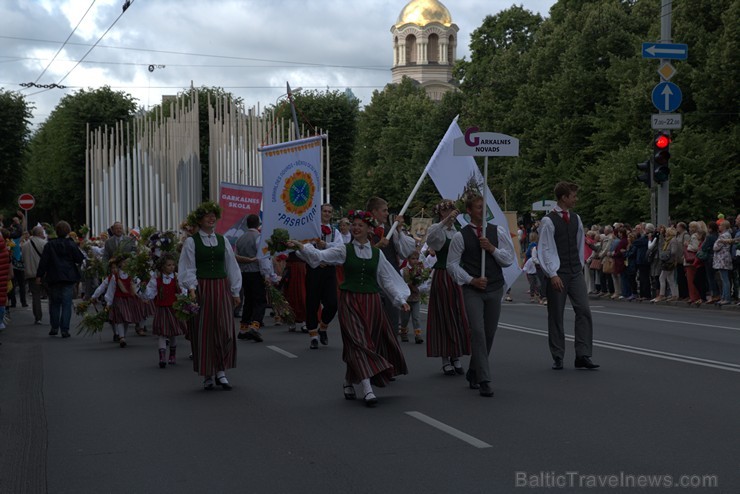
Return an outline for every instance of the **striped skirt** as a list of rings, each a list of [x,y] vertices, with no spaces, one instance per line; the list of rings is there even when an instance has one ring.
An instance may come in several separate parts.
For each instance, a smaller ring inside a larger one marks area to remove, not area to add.
[[[342,360],[347,364],[346,381],[358,384],[362,379],[370,378],[373,385],[384,387],[393,376],[408,373],[406,362],[393,330],[383,310],[379,294],[354,293],[343,290],[340,292],[339,311],[339,320],[343,344]]]
[[[302,322],[306,321],[306,298],[305,294],[306,276],[306,263],[297,259],[289,257],[286,264],[288,272],[288,282],[284,294],[294,313],[296,322]]]
[[[193,355],[193,370],[203,376],[212,376],[221,371],[236,367],[236,347],[235,328],[232,299],[229,283],[227,277],[222,279],[198,279],[197,299],[200,307],[199,313],[188,322],[187,328]]]
[[[171,307],[158,306],[156,310],[152,327],[152,334],[167,337],[183,335],[186,333],[187,327],[186,322],[176,318],[174,309]]]
[[[157,308],[153,301],[139,299],[139,301],[142,305],[142,312],[146,318],[155,315]]]
[[[470,332],[461,287],[451,278],[446,269],[434,269],[428,305],[427,330],[427,357],[459,357],[463,355],[470,355]]]
[[[113,324],[138,323],[146,319],[140,299],[137,297],[115,297],[109,311],[109,321]]]

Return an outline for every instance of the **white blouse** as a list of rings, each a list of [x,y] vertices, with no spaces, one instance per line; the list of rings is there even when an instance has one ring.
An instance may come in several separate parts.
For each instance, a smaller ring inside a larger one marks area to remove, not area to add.
[[[184,242],[179,261],[178,270],[179,276],[178,278],[180,287],[185,290],[195,289],[198,285],[196,273],[197,271],[195,260],[195,247],[193,237],[188,237]],[[242,281],[241,272],[233,251],[228,241],[224,237],[225,247],[225,268],[230,286],[232,296],[237,297],[240,295]],[[215,247],[218,243],[216,234],[208,234],[200,230],[198,232],[204,245],[211,247]]]
[[[446,227],[441,221],[430,226],[427,231],[426,244],[433,250],[437,251],[443,248],[447,239],[453,240],[452,239],[457,231],[454,226]]]
[[[389,298],[398,306],[402,306],[410,295],[410,290],[401,276],[386,259],[382,251],[379,251],[379,261],[376,276],[377,283]],[[329,265],[343,265],[346,260],[346,246],[342,244],[334,244],[323,250],[316,249],[313,245],[307,244],[297,253],[298,257],[305,261],[311,268],[316,268],[322,263]],[[363,259],[369,259],[373,256],[369,241],[363,244],[354,239],[351,243],[358,258]]]
[[[145,293],[141,294],[141,298],[145,300],[153,300],[157,295],[158,290],[157,283],[157,273],[152,273],[151,277],[146,287]],[[172,283],[175,278],[175,274],[161,274],[163,284],[168,285]],[[187,294],[186,290],[180,288],[182,294]]]

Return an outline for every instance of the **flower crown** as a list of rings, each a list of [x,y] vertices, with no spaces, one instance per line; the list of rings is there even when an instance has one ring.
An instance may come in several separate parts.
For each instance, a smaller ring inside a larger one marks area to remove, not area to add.
[[[438,204],[433,208],[433,212],[436,216],[440,216],[442,211],[451,210],[455,209],[455,201],[449,200],[450,199],[445,199]]]
[[[378,226],[378,224],[372,213],[368,211],[358,210],[350,210],[347,216],[350,221],[354,221],[356,218],[361,220],[371,227],[374,228]]]
[[[217,219],[221,219],[221,210],[220,206],[216,203],[212,201],[206,201],[199,206],[188,215],[186,222],[189,225],[194,227],[198,226],[201,219],[205,216],[210,213],[214,213]]]

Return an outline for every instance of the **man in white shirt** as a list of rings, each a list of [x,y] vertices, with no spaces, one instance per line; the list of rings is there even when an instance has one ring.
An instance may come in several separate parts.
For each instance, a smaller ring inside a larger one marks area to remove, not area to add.
[[[491,387],[489,356],[500,316],[502,299],[506,288],[502,268],[511,265],[515,259],[514,245],[508,232],[504,228],[485,223],[484,217],[484,204],[482,196],[471,196],[466,201],[466,206],[471,222],[453,236],[450,245],[447,260],[447,271],[458,284],[463,286],[463,296],[471,334],[471,360],[466,377],[471,389],[478,389],[481,396],[492,397],[494,393]],[[485,251],[485,272],[482,274],[482,255]]]
[[[575,313],[575,367],[582,369],[594,369],[600,367],[591,361],[593,342],[593,325],[583,271],[585,239],[583,225],[579,216],[571,211],[577,201],[578,185],[567,182],[559,182],[554,188],[557,204],[551,212],[542,219],[539,231],[538,257],[546,278],[546,294],[548,302],[548,327],[550,351],[553,359],[552,370],[562,370],[565,350],[565,338],[563,320],[566,298],[569,297]]]

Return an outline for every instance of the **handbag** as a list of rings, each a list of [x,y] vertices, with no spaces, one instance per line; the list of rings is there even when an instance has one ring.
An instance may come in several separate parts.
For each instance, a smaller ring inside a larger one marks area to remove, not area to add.
[[[598,258],[594,258],[593,260],[592,258],[590,265],[589,264],[590,269],[597,270],[601,270],[603,265],[602,260]]]
[[[688,246],[684,246],[684,260],[687,265],[689,265],[693,264],[696,258],[696,252],[688,250]]]
[[[614,273],[614,259],[610,257],[606,257],[606,258],[602,260],[602,269],[603,273],[610,274]]]

